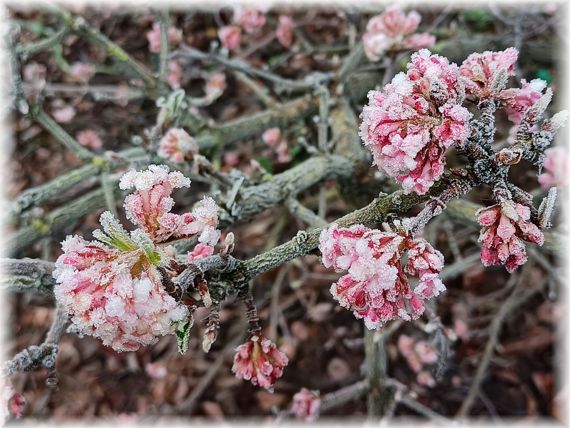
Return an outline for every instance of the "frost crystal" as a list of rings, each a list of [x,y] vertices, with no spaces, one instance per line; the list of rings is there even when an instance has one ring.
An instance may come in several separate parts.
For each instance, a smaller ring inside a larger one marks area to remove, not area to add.
[[[530,208],[510,200],[506,200],[499,204],[481,209],[477,212],[479,225],[483,226],[478,240],[482,242],[481,259],[484,266],[496,265],[505,265],[507,271],[512,272],[519,266],[523,265],[527,259],[526,250],[523,241],[534,243],[541,246],[544,242],[544,236],[537,226],[530,222]]]
[[[277,379],[283,374],[283,369],[288,363],[288,359],[285,354],[278,350],[275,344],[268,339],[258,335],[252,335],[248,341],[237,348],[233,363],[232,370],[238,378],[251,381],[251,383],[270,390]]]
[[[397,4],[386,9],[385,12],[370,19],[367,25],[366,32],[363,37],[363,45],[366,56],[372,61],[378,61],[386,51],[406,49],[416,50],[432,46],[435,42],[435,37],[427,33],[422,33],[414,34],[421,20],[420,16],[415,10],[406,15]]]
[[[318,419],[321,402],[318,391],[311,391],[306,388],[303,388],[293,396],[293,403],[290,410],[298,417],[308,422],[313,422]]]
[[[424,311],[424,300],[434,297],[446,290],[439,277],[439,273],[443,267],[443,256],[422,238],[411,238],[405,231],[397,232],[384,232],[359,225],[355,225],[348,228],[339,228],[334,224],[321,233],[319,247],[325,267],[332,267],[337,271],[348,272],[330,287],[332,295],[344,307],[352,310],[356,318],[363,318],[368,329],[376,329],[391,320],[400,319],[408,320],[418,318]],[[407,274],[418,277],[419,284],[412,290]],[[403,267],[403,256],[406,251],[408,259],[407,265]]]
[[[482,53],[474,53],[468,56],[459,69],[460,74],[464,77],[466,92],[480,98],[496,97],[498,92],[506,82],[506,78],[513,75],[518,55],[518,50],[512,47],[503,51],[497,52],[486,51]],[[501,84],[496,83],[499,80]]]
[[[381,91],[370,91],[368,95],[369,102],[361,114],[362,122],[360,129],[360,135],[364,143],[372,152],[375,165],[399,182],[407,193],[414,192],[424,195],[443,172],[445,164],[445,152],[453,144],[462,142],[469,136],[469,122],[471,115],[468,110],[460,105],[464,96],[464,89],[459,79],[458,68],[455,64],[450,64],[446,58],[432,54],[425,49],[413,54],[406,74],[400,73]]]
[[[157,152],[158,156],[169,160],[176,163],[182,163],[187,156],[191,156],[198,153],[198,146],[193,137],[190,136],[185,130],[178,128],[171,128],[162,138],[159,143],[159,148]]]

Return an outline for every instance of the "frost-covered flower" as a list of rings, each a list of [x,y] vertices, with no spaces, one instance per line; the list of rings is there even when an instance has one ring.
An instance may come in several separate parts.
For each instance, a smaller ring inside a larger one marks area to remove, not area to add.
[[[160,53],[160,23],[154,22],[151,30],[146,33],[146,35],[149,45],[149,51],[153,53]],[[179,44],[182,40],[182,31],[175,27],[169,27],[167,32],[168,36],[168,41],[171,45],[175,45]]]
[[[523,265],[527,259],[526,250],[523,241],[534,243],[541,246],[544,242],[544,236],[537,226],[530,222],[530,208],[510,200],[505,200],[500,203],[486,208],[480,209],[477,214],[479,223],[482,227],[479,240],[482,244],[481,257],[484,266],[497,265],[505,265],[507,271],[512,272],[519,266]]]
[[[167,132],[161,139],[159,143],[159,147],[157,152],[158,156],[169,160],[176,163],[180,163],[184,162],[187,156],[192,156],[198,153],[199,148],[193,137],[192,137],[184,130],[180,128],[170,128]]]
[[[154,344],[160,336],[173,333],[175,323],[184,319],[188,313],[187,308],[177,302],[162,288],[162,278],[156,265],[161,256],[154,251],[140,248],[126,233],[115,233],[107,227],[108,240],[115,248],[98,241],[89,242],[78,236],[69,236],[62,244],[64,253],[58,258],[53,275],[57,282],[54,291],[57,302],[66,308],[72,322],[81,332],[101,339],[104,345],[109,346],[119,352],[136,350],[141,346]]]
[[[552,147],[544,151],[545,156],[544,165],[544,172],[538,176],[538,180],[543,189],[548,189],[551,187],[568,187],[570,184],[570,157],[568,151],[562,147]]]
[[[70,66],[69,73],[73,80],[78,82],[82,82],[84,83],[90,80],[96,72],[96,68],[92,64],[77,62]]]
[[[516,48],[511,47],[503,51],[496,52],[486,51],[482,53],[474,53],[468,56],[459,69],[460,73],[465,79],[465,86],[466,92],[480,98],[495,97],[505,84],[508,77],[514,75],[515,66],[518,56],[518,52]]]
[[[84,130],[76,133],[76,138],[77,142],[83,146],[90,148],[90,149],[99,150],[103,147],[103,143],[96,131],[90,130]]]
[[[363,37],[363,45],[366,56],[372,61],[378,61],[386,51],[392,50],[411,49],[419,49],[432,46],[435,42],[435,37],[426,33],[414,34],[421,20],[421,16],[416,11],[412,11],[407,15],[402,11],[398,5],[393,5],[381,14],[371,18],[367,25],[366,32]]]
[[[241,29],[239,26],[231,25],[221,27],[218,31],[218,36],[221,42],[223,47],[229,50],[234,50],[240,48],[241,36]]]
[[[434,55],[424,49],[413,54],[406,74],[400,73],[381,91],[370,91],[368,95],[369,103],[363,108],[360,135],[364,143],[372,152],[375,165],[399,182],[407,193],[414,192],[424,195],[443,172],[445,164],[445,152],[451,145],[462,142],[469,136],[469,122],[471,115],[468,110],[460,105],[464,96],[464,90],[459,78],[458,67],[441,56]]]
[[[347,273],[331,286],[331,294],[344,307],[351,310],[357,318],[362,318],[369,329],[378,328],[388,321],[400,318],[406,320],[418,318],[424,311],[423,300],[438,296],[445,288],[439,277],[439,273],[443,266],[443,256],[422,238],[411,238],[405,231],[393,232],[384,232],[356,224],[347,228],[339,228],[335,223],[321,232],[319,248],[322,254],[322,260],[325,267],[332,267],[337,271],[347,271]],[[415,289],[411,288],[407,274],[419,277],[419,283]],[[404,268],[403,259],[405,251],[408,256],[408,263]]]
[[[251,33],[262,27],[265,23],[266,19],[264,13],[260,9],[252,8],[246,8],[239,6],[235,8],[234,13],[233,20],[234,24],[240,26],[244,29],[246,33]]]
[[[511,88],[501,91],[498,95],[498,99],[500,99],[510,120],[516,124],[520,123],[526,111],[536,103],[542,96],[543,92],[547,85],[546,82],[540,79],[535,79],[528,83],[525,79],[521,79],[521,88]]]
[[[167,293],[162,284],[164,279],[159,267],[168,266],[170,255],[156,245],[173,237],[199,235],[199,240],[205,245],[215,246],[219,238],[217,227],[217,206],[211,198],[206,198],[194,208],[193,212],[179,215],[170,212],[174,204],[171,194],[173,189],[190,186],[190,180],[178,172],[172,172],[165,166],[150,165],[146,171],[130,171],[124,174],[120,182],[121,189],[135,188],[134,193],[126,197],[124,204],[127,216],[138,228],[129,233],[109,211],[102,214],[100,220],[103,230],[97,230],[92,234],[96,240],[90,242],[78,236],[69,236],[62,244],[63,254],[58,258],[53,275],[57,282],[54,291],[58,303],[67,309],[72,321],[82,333],[100,338],[104,344],[118,351],[131,351],[156,342],[160,336],[173,333],[177,322],[184,320],[188,314],[188,309]],[[210,250],[200,247],[196,250],[196,255]]]
[[[293,396],[293,402],[290,410],[299,418],[303,419],[308,422],[313,422],[318,419],[321,402],[319,391],[311,391],[306,388],[303,388]]]
[[[192,251],[187,253],[187,258],[189,262],[195,262],[195,261],[208,256],[212,255],[214,251],[214,247],[200,243],[198,243]]]
[[[191,181],[179,172],[172,172],[165,166],[150,165],[147,171],[129,171],[120,180],[120,189],[136,188],[136,192],[126,197],[124,203],[127,216],[131,221],[149,235],[154,242],[163,242],[172,237],[189,237],[193,235],[199,235],[199,241],[212,246],[216,244],[221,233],[216,229],[218,218],[218,208],[213,198],[205,197],[195,206],[192,212],[179,215],[170,212],[174,204],[171,194],[174,188],[188,187]]]
[[[276,36],[279,42],[286,48],[290,48],[293,42],[293,29],[295,25],[293,19],[289,16],[284,15],[280,15],[278,19],[278,25],[276,29]]]
[[[246,342],[237,348],[233,363],[232,370],[238,378],[251,381],[251,383],[270,390],[278,377],[282,376],[283,369],[288,363],[288,359],[286,355],[277,349],[276,345],[268,339],[262,336],[254,334]]]
[[[74,107],[70,105],[62,105],[61,107],[57,107],[52,110],[52,115],[56,122],[61,123],[68,123],[76,116],[76,111]],[[54,105],[55,107],[55,102]]]

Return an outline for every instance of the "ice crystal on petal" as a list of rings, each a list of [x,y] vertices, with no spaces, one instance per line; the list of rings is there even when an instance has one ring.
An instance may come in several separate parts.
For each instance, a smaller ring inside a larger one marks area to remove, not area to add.
[[[400,318],[406,320],[418,318],[424,311],[423,300],[436,296],[446,289],[438,276],[443,266],[443,256],[424,240],[420,238],[412,239],[405,231],[393,232],[384,232],[356,224],[347,228],[339,228],[335,223],[321,232],[319,247],[325,267],[332,267],[338,271],[348,272],[330,287],[334,298],[344,307],[351,310],[357,318],[362,318],[369,329],[378,328],[388,321]],[[411,289],[407,275],[417,276],[420,282],[416,289]],[[403,256],[407,252],[408,264],[403,267]]]
[[[544,190],[552,187],[568,187],[570,184],[570,156],[567,150],[562,147],[553,147],[545,150],[545,159],[543,165],[543,173],[539,175],[538,180]]]
[[[293,402],[290,410],[298,417],[308,422],[312,422],[316,421],[319,415],[321,401],[319,391],[311,391],[306,388],[303,388],[293,396]]]
[[[514,75],[515,66],[518,56],[518,50],[512,47],[502,51],[496,52],[486,51],[482,53],[474,53],[468,56],[459,68],[461,76],[465,77],[465,82],[466,92],[480,98],[494,97],[498,95],[498,90],[503,88],[497,87],[496,82],[499,73],[506,77]]]
[[[180,128],[170,128],[162,138],[159,143],[159,148],[157,154],[161,157],[176,163],[182,163],[187,156],[191,156],[198,153],[198,146],[193,137],[192,137],[184,130]]]
[[[541,246],[544,242],[544,236],[537,226],[530,222],[530,209],[523,205],[506,199],[502,203],[478,210],[478,221],[482,227],[479,240],[482,244],[481,257],[482,262],[485,266],[496,265],[504,265],[509,272],[513,272],[517,267],[523,265],[527,260],[526,250],[523,241],[534,243]]]
[[[432,46],[435,42],[435,37],[425,33],[414,34],[421,20],[420,16],[416,11],[412,11],[406,15],[397,4],[388,8],[382,14],[372,17],[367,25],[366,32],[363,36],[363,41],[364,51],[367,57],[372,61],[378,61],[386,51],[392,50],[409,49],[415,50]]]
[[[369,91],[369,104],[363,108],[360,135],[366,147],[371,150],[375,165],[402,184],[405,191],[424,194],[443,173],[445,164],[445,151],[454,144],[461,143],[469,136],[469,122],[471,115],[468,110],[460,105],[464,96],[464,90],[459,78],[458,67],[441,56],[435,55],[424,49],[413,55],[406,74],[400,73],[381,91]]]
[[[288,359],[285,354],[278,350],[275,344],[265,337],[258,335],[253,335],[243,344],[237,347],[233,362],[232,370],[237,378],[251,381],[251,383],[270,390],[277,379],[283,374],[283,369],[288,363]]]

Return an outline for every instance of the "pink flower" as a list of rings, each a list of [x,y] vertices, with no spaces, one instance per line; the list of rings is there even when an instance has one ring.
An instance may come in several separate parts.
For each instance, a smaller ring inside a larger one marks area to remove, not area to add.
[[[96,150],[100,150],[103,146],[103,142],[99,136],[95,131],[91,130],[84,130],[77,133],[76,138],[77,142],[83,146]]]
[[[250,8],[236,7],[234,11],[233,22],[237,25],[241,26],[245,31],[247,33],[251,33],[262,27],[265,23],[265,16],[262,11],[258,9]]]
[[[278,25],[276,31],[276,36],[279,42],[286,48],[290,48],[293,42],[293,33],[294,23],[293,19],[289,16],[284,15],[280,15],[278,19]]]
[[[192,212],[179,215],[170,212],[174,204],[171,194],[175,188],[188,187],[191,181],[179,172],[170,172],[167,166],[150,165],[147,171],[130,171],[123,175],[120,182],[120,189],[136,188],[136,192],[125,197],[125,207],[127,218],[149,235],[153,242],[157,243],[166,241],[171,237],[188,237],[199,234],[199,241],[205,244],[214,246],[217,242],[221,233],[216,229],[218,218],[218,208],[213,199],[206,197],[196,206]]]
[[[227,26],[221,27],[218,31],[218,36],[221,42],[223,47],[229,50],[234,50],[240,48],[241,34],[241,28],[237,26],[233,25],[231,26]]]
[[[398,5],[393,5],[381,14],[371,18],[367,25],[366,32],[363,37],[363,44],[365,53],[371,61],[378,61],[386,51],[392,50],[411,49],[419,49],[432,46],[435,42],[435,38],[427,33],[413,34],[416,30],[421,20],[420,16],[416,11],[412,11],[407,15],[402,11]]]
[[[423,340],[417,340],[409,336],[403,334],[399,336],[397,344],[398,350],[405,359],[409,366],[416,374],[416,379],[419,384],[432,387],[436,384],[432,376],[430,375],[428,366],[437,362],[439,357],[437,352],[433,345]]]
[[[508,117],[513,123],[518,124],[521,122],[525,112],[537,102],[542,97],[544,89],[546,88],[546,82],[539,79],[535,79],[530,82],[522,79],[521,84],[521,88],[510,88],[502,91],[497,95],[503,104]]]
[[[412,238],[403,230],[396,232],[383,232],[360,225],[355,225],[348,228],[339,228],[335,223],[321,233],[319,247],[325,267],[332,267],[337,271],[348,272],[330,287],[332,295],[344,308],[351,309],[356,317],[364,319],[367,328],[372,329],[378,328],[388,321],[400,318],[406,320],[418,318],[424,311],[424,300],[436,296],[445,289],[439,277],[439,272],[443,266],[443,256],[421,238]],[[407,274],[419,277],[419,284],[415,289],[411,289]],[[403,266],[403,256],[408,251],[408,265]]]
[[[191,157],[198,153],[199,148],[193,137],[188,134],[182,128],[170,128],[167,132],[161,139],[159,143],[159,147],[157,152],[158,156],[169,160],[175,163],[184,163],[186,156]]]
[[[168,84],[171,88],[179,88],[181,85],[182,79],[184,75],[184,69],[180,61],[174,60],[169,62],[168,67],[168,74],[166,80]]]
[[[156,22],[153,25],[152,30],[148,31],[146,35],[149,45],[149,51],[153,53],[160,53],[160,23]],[[179,44],[182,40],[182,31],[174,27],[169,27],[168,32],[168,41],[170,45],[175,45]]]
[[[195,261],[208,256],[212,255],[214,251],[214,247],[213,246],[209,246],[201,243],[198,243],[195,247],[192,252],[187,253],[187,258],[189,262],[195,262]]]
[[[286,163],[291,161],[291,155],[289,147],[288,142],[284,140],[279,143],[279,144],[275,149],[275,151],[277,155],[277,161],[280,163]]]
[[[54,291],[57,302],[66,308],[72,322],[81,332],[101,339],[104,345],[109,346],[119,352],[136,350],[141,346],[154,344],[162,335],[174,333],[175,323],[184,319],[188,314],[187,307],[176,302],[162,287],[162,278],[155,264],[161,258],[156,251],[135,244],[135,233],[129,238],[125,231],[120,229],[116,220],[109,225],[110,212],[105,212],[102,217],[106,234],[100,233],[96,236],[116,246],[113,248],[98,241],[88,242],[78,236],[69,236],[63,243],[63,254],[58,258],[53,275],[57,282]]]
[[[544,172],[538,176],[538,180],[544,190],[554,186],[559,187],[568,187],[570,184],[570,157],[566,149],[562,147],[552,147],[544,151],[545,156],[544,165]]]
[[[25,81],[32,82],[36,83],[40,81],[44,81],[47,73],[47,69],[45,65],[34,62],[30,62],[32,63],[26,64],[23,68],[23,77]]]
[[[544,236],[537,226],[530,222],[530,208],[510,200],[506,200],[499,204],[481,209],[477,212],[479,225],[483,226],[478,240],[482,242],[481,259],[484,266],[497,265],[505,265],[508,272],[512,272],[519,266],[523,265],[527,261],[526,249],[522,240],[540,245],[544,244]]]
[[[466,92],[480,98],[496,97],[497,93],[497,89],[502,89],[498,84],[501,80],[513,75],[518,55],[517,49],[511,47],[503,51],[497,52],[486,51],[482,53],[474,53],[468,56],[460,67],[460,73],[465,79],[465,86]]]
[[[285,354],[278,350],[275,344],[262,336],[254,335],[249,338],[247,342],[239,346],[236,350],[232,370],[238,378],[251,381],[251,383],[270,390],[277,379],[283,374],[283,369],[288,363],[288,359]]]
[[[271,147],[276,147],[279,143],[281,140],[281,132],[279,128],[273,127],[275,128],[270,128],[264,131],[262,135],[262,139],[265,143],[266,144]]]
[[[455,64],[450,64],[446,58],[435,55],[424,49],[413,54],[406,74],[400,73],[381,91],[370,91],[368,95],[369,102],[361,114],[362,122],[360,129],[360,136],[373,155],[375,165],[402,184],[406,193],[415,192],[419,194],[425,194],[443,172],[445,164],[445,152],[453,144],[462,142],[469,136],[469,122],[471,115],[468,110],[460,105],[463,100],[463,88],[460,83],[458,69]]]
[[[70,66],[69,73],[73,80],[84,83],[90,80],[96,72],[96,68],[91,64],[76,62]]]
[[[303,388],[293,396],[293,403],[290,410],[299,418],[303,419],[308,422],[313,422],[318,419],[321,402],[318,391],[311,391],[306,388]]]
[[[219,97],[225,90],[227,86],[226,83],[226,78],[224,72],[213,72],[208,78],[205,89],[206,97],[210,99],[215,99]]]

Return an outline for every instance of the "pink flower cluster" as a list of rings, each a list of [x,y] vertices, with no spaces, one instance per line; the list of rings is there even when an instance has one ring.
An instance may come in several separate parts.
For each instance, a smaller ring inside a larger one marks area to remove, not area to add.
[[[416,374],[416,379],[419,384],[430,387],[435,386],[435,382],[427,366],[434,364],[438,361],[438,354],[433,345],[423,340],[417,340],[402,333],[398,339],[397,346],[400,353],[406,360],[409,366]]]
[[[545,150],[544,171],[543,173],[539,175],[538,180],[543,189],[548,189],[551,187],[568,187],[570,184],[570,157],[567,150],[562,147],[553,147]]]
[[[85,83],[91,79],[96,72],[96,68],[92,64],[77,62],[70,66],[69,74],[74,81]]]
[[[168,255],[156,245],[167,240],[171,237],[199,235],[199,240],[203,245],[212,246],[218,242],[220,233],[216,228],[218,208],[213,200],[206,198],[190,213],[179,215],[170,212],[174,204],[171,194],[174,188],[190,186],[190,180],[178,172],[170,172],[166,166],[151,165],[147,171],[129,171],[121,177],[120,185],[122,189],[135,188],[135,192],[125,198],[125,208],[127,216],[138,228],[128,233],[110,212],[102,213],[100,222],[104,231],[98,230],[92,234],[97,240],[89,242],[78,236],[69,236],[62,244],[63,254],[58,258],[53,275],[57,283],[54,290],[57,301],[67,309],[72,321],[82,333],[100,338],[104,344],[118,351],[131,351],[156,342],[159,336],[173,333],[176,322],[184,320],[188,315],[188,309],[167,293],[162,285],[163,278],[157,266],[168,264]]]
[[[497,265],[505,265],[508,272],[512,272],[519,266],[523,265],[527,261],[526,249],[522,240],[540,245],[544,244],[544,236],[537,226],[530,222],[530,208],[510,200],[505,200],[500,203],[486,208],[481,209],[477,212],[479,225],[483,226],[479,239],[482,244],[481,259],[484,266]]]
[[[363,37],[364,52],[371,61],[378,61],[385,52],[392,50],[400,50],[407,49],[416,50],[432,46],[435,42],[435,37],[427,33],[415,33],[421,20],[420,16],[415,10],[406,15],[397,4],[387,8],[385,12],[370,19],[367,25],[366,32]]]
[[[181,86],[184,75],[184,68],[179,60],[173,60],[168,63],[168,73],[166,79],[166,81],[171,88],[178,88]]]
[[[256,31],[264,25],[266,20],[264,14],[260,9],[250,8],[246,8],[239,6],[234,9],[233,21],[231,25],[221,27],[218,31],[218,35],[223,47],[230,50],[234,50],[239,48],[241,41],[241,34],[243,29],[247,33],[252,33]]]
[[[356,318],[363,318],[368,329],[378,328],[388,321],[400,318],[406,320],[418,318],[424,312],[424,300],[439,295],[445,288],[439,277],[439,273],[443,267],[443,255],[423,239],[410,237],[405,231],[393,232],[384,232],[356,224],[347,228],[339,228],[335,223],[321,232],[319,248],[322,254],[322,260],[325,267],[332,267],[337,271],[348,271],[331,288],[332,296],[344,307],[352,310]],[[419,283],[413,290],[410,286],[408,275],[418,277]],[[403,257],[407,251],[407,265],[403,267]]]
[[[293,402],[290,411],[298,417],[308,422],[313,422],[318,419],[321,402],[319,391],[311,391],[306,388],[303,388],[293,396]]]
[[[153,53],[160,53],[160,23],[156,22],[152,25],[152,30],[148,31],[146,35],[149,45],[149,51]],[[180,29],[173,27],[169,27],[167,34],[168,34],[168,41],[171,45],[175,45],[179,44],[182,40],[182,32]]]
[[[407,193],[414,192],[424,195],[444,171],[446,150],[454,144],[462,143],[469,135],[471,113],[462,106],[464,90],[461,82],[457,65],[449,63],[447,59],[423,49],[413,54],[406,73],[400,73],[381,91],[370,91],[368,95],[369,103],[363,108],[360,135],[364,143],[372,152],[375,165],[399,182]]]
[[[254,334],[243,344],[238,347],[235,354],[232,369],[238,379],[251,380],[251,383],[270,390],[277,379],[283,374],[283,369],[288,363],[288,359],[286,355],[277,349],[276,345],[268,339],[262,336]]]
[[[274,149],[277,156],[278,162],[282,163],[286,163],[291,160],[291,156],[289,146],[287,140],[283,137],[279,128],[268,128],[262,135],[262,139],[266,145]]]
[[[518,56],[518,50],[512,47],[502,51],[496,52],[486,51],[482,53],[474,53],[468,56],[460,67],[460,73],[464,80],[466,93],[480,99],[493,98],[498,100],[507,113],[509,120],[516,124],[520,123],[526,111],[541,98],[546,87],[546,82],[537,78],[529,82],[522,78],[521,87],[504,89],[507,79],[515,74],[515,67]]]
[[[169,160],[175,163],[183,163],[185,159],[198,153],[198,146],[194,139],[184,130],[180,128],[170,128],[167,132],[161,139],[159,142],[159,147],[157,152],[158,156]]]
[[[170,172],[166,166],[150,165],[147,171],[129,171],[121,178],[119,186],[124,190],[134,188],[136,192],[126,197],[124,204],[128,219],[150,236],[153,242],[161,243],[172,237],[190,237],[199,234],[199,242],[213,247],[218,241],[220,236],[220,231],[216,229],[218,218],[218,208],[213,198],[205,197],[192,212],[179,215],[170,212],[174,204],[171,194],[175,188],[188,187],[191,181],[179,172]]]
[[[498,84],[508,77],[514,74],[515,65],[518,57],[518,51],[514,48],[509,48],[503,51],[497,52],[486,51],[482,53],[473,53],[467,57],[460,67],[460,73],[464,78],[466,92],[480,98],[485,98],[497,96],[498,92],[501,88]]]

